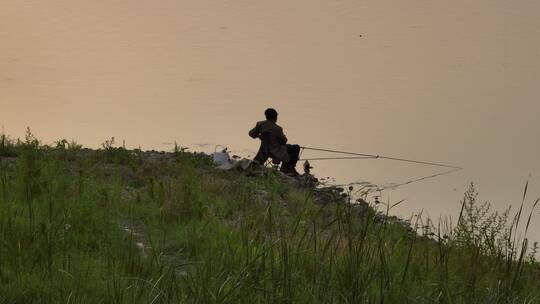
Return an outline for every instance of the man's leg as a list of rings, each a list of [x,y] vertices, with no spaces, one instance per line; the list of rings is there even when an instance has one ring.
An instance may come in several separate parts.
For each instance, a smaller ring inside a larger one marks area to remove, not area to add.
[[[300,150],[301,150],[300,146],[295,144],[296,145],[287,145],[288,155],[289,153],[290,160],[289,162],[292,169],[296,169],[295,168],[299,159]]]
[[[298,174],[295,169],[297,163],[299,158],[300,150],[301,149],[299,145],[292,145],[288,144],[286,145],[289,158],[289,162],[285,163],[282,164],[282,172]]]
[[[262,166],[264,165],[266,161],[269,157],[264,151],[263,146],[262,148],[262,144],[257,154],[254,158],[254,160]]]

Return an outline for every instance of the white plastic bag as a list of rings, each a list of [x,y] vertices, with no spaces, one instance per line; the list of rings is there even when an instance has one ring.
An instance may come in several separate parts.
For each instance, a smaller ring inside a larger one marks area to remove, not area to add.
[[[224,148],[221,152],[217,152],[217,148],[221,146],[219,145],[215,147],[215,151],[213,154],[213,161],[215,165],[216,165],[218,169],[227,170],[231,169],[234,165],[232,163],[229,155],[227,151],[227,148]]]
[[[224,148],[221,152],[217,152],[217,148],[221,145],[217,145],[215,151],[213,154],[213,161],[217,168],[221,170],[229,170],[235,168],[239,168],[246,171],[249,167],[252,161],[248,159],[242,159],[238,160],[236,159],[232,159],[227,151],[227,148],[221,147]]]
[[[227,152],[214,152],[213,155],[213,160],[215,165],[219,166],[230,162],[230,158]]]

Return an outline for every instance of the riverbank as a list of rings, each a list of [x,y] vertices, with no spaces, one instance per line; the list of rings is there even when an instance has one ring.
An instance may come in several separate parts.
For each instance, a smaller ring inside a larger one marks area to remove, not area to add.
[[[411,222],[387,216],[389,204],[352,200],[350,194],[354,189],[323,188],[284,176],[272,169],[234,170],[225,171],[216,169],[210,156],[176,147],[173,152],[128,150],[114,145],[114,140],[106,141],[100,150],[85,149],[73,142],[60,141],[51,147],[43,146],[29,133],[26,140],[18,143],[3,139],[0,145],[0,303],[347,303],[379,302],[395,303],[533,303],[540,299],[537,282],[540,277],[539,265],[534,258],[535,246],[517,238],[511,214],[494,214],[484,205],[476,204],[474,187],[467,190],[458,223]],[[526,221],[528,215],[524,211],[520,221]]]

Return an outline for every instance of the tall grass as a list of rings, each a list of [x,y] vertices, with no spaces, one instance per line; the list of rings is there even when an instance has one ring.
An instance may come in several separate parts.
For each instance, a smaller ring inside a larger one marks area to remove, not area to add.
[[[434,222],[419,216],[407,227],[387,215],[395,203],[361,205],[348,196],[343,200],[318,202],[311,191],[298,188],[283,181],[278,173],[271,171],[255,177],[233,172],[222,172],[212,169],[209,158],[177,149],[172,153],[153,153],[115,148],[112,139],[98,151],[85,151],[79,147],[68,157],[57,151],[68,150],[66,141],[51,148],[45,148],[29,133],[25,140],[14,146],[19,155],[16,166],[0,165],[0,303],[534,303],[539,301],[538,279],[540,275],[538,264],[534,257],[535,245],[530,245],[526,235],[537,200],[529,203],[524,194],[522,206],[516,213],[492,211],[489,204],[479,204],[476,190],[471,184],[458,208],[462,210],[455,227],[450,220]]]

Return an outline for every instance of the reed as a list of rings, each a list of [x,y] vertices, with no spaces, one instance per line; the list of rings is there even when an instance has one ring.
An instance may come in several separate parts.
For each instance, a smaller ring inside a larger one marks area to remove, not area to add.
[[[107,141],[100,150],[85,149],[74,143],[70,155],[63,152],[70,149],[66,141],[51,147],[44,147],[29,131],[24,141],[8,143],[18,157],[14,166],[2,159],[0,171],[0,303],[482,303],[534,303],[539,301],[540,291],[537,287],[540,269],[535,257],[537,245],[530,245],[527,234],[539,200],[528,201],[526,185],[520,208],[513,215],[509,209],[499,214],[488,204],[478,203],[478,193],[472,184],[466,191],[455,226],[450,219],[432,220],[418,215],[407,225],[390,217],[391,209],[402,202],[369,202],[363,206],[352,199],[353,188],[349,189],[344,199],[318,201],[311,191],[288,184],[274,171],[255,176],[214,170],[207,156],[186,152],[177,145],[172,153],[145,152],[114,147],[114,140]],[[0,138],[0,150],[9,145]]]

